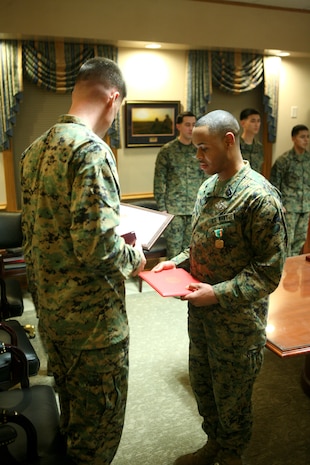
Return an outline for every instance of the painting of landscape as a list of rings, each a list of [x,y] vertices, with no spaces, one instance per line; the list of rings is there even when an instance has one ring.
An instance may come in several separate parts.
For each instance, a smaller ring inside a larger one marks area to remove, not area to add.
[[[175,126],[176,122],[176,118],[179,111],[179,102],[127,102],[126,107],[126,123],[127,131],[126,136],[127,146],[148,145],[162,145],[176,137],[176,130]]]
[[[174,119],[174,109],[168,107],[166,108],[149,108],[145,107],[140,109],[135,107],[132,112],[132,135],[149,134],[168,134],[173,135]]]

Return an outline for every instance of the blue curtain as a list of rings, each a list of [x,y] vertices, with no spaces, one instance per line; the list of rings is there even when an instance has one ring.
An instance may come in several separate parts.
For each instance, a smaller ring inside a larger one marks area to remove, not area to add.
[[[204,114],[205,114],[208,103],[211,101],[212,87],[211,64],[211,52],[207,51],[200,51],[190,50],[188,56],[188,78],[187,101],[187,109],[192,111],[196,116],[198,118]]]
[[[13,134],[13,130],[16,120],[16,116],[19,110],[19,104],[22,98],[22,54],[21,43],[17,41],[0,41],[0,100],[1,104],[0,117],[0,151],[7,150],[10,148],[10,139]]]

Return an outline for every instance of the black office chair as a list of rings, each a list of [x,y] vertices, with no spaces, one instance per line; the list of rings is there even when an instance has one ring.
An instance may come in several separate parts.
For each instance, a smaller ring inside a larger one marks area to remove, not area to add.
[[[0,348],[0,353],[11,355],[13,362],[10,366],[11,375],[19,385],[13,389],[0,391],[0,450],[1,464],[6,465],[67,465],[71,463],[66,456],[64,439],[60,431],[60,419],[56,396],[52,386],[46,385],[39,385],[30,386],[28,375],[28,362],[23,352],[15,347],[1,343]]]
[[[155,260],[155,259],[159,260],[166,257],[167,251],[165,235],[161,235],[150,250],[145,250],[143,251],[147,261],[150,260]],[[146,200],[140,200],[129,202],[134,205],[154,210],[158,210],[158,207],[156,201],[152,199]],[[139,292],[142,292],[143,279],[139,278]]]
[[[14,259],[14,253],[18,257],[22,257],[22,250],[21,248],[23,239],[21,225],[21,212],[0,212],[0,249],[4,250],[0,258],[1,263],[0,290],[0,342],[4,342],[15,346],[24,352],[28,363],[29,375],[33,376],[37,374],[39,369],[40,363],[39,359],[28,337],[35,337],[34,326],[30,325],[23,326],[16,320],[10,318],[20,317],[24,312],[23,294],[20,282],[15,277],[15,268],[6,270],[5,265],[13,263],[10,261],[5,261],[7,257]],[[15,381],[10,374],[12,359],[11,354],[7,352],[0,353],[0,390],[4,390],[8,389],[14,385]],[[16,268],[17,276],[20,276],[20,268]],[[25,276],[25,268],[23,272]]]
[[[0,249],[10,249],[21,248],[23,239],[21,224],[21,212],[14,212],[0,211]]]
[[[20,283],[15,277],[25,274],[25,267],[20,268],[19,262],[15,271],[14,266],[14,254],[19,260],[22,255],[22,242],[23,238],[21,224],[21,212],[0,212],[0,249],[5,251],[0,256],[1,273],[0,274],[1,295],[0,306],[0,320],[5,320],[9,318],[21,316],[24,309],[22,291]]]
[[[22,315],[24,310],[23,297],[22,290],[18,281],[14,279],[10,278],[5,278],[7,279],[0,278],[0,285],[1,289],[0,298],[0,321],[6,320],[6,319],[14,317],[18,317]]]

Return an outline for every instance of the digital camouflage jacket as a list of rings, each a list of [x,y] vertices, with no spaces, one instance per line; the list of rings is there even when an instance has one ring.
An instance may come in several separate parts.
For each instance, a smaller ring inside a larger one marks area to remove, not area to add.
[[[284,206],[288,212],[303,213],[310,212],[310,154],[308,151],[303,154],[299,155],[292,149],[286,152],[277,159],[272,167],[270,177],[270,182],[278,188],[282,195],[282,201]]]
[[[287,236],[285,221],[278,191],[261,175],[250,168],[246,161],[245,166],[229,180],[225,182],[218,182],[218,174],[206,180],[199,190],[193,214],[193,232],[190,248],[173,259],[177,265],[189,261],[191,274],[200,281],[211,284],[220,303],[205,308],[203,314],[217,332],[222,332],[223,344],[225,340],[228,346],[235,339],[237,345],[248,344],[264,344],[268,305],[268,295],[277,288],[286,256]]]
[[[162,147],[157,156],[154,175],[154,196],[157,204],[160,211],[167,211],[172,214],[177,215],[191,215],[194,205],[199,187],[206,178],[205,174],[200,168],[196,156],[197,150],[193,144],[187,145],[182,144],[177,138]]]
[[[114,232],[119,223],[119,213],[120,193],[118,176],[114,157],[109,147],[77,118],[70,115],[62,115],[56,124],[26,149],[21,158],[22,218],[24,240],[24,252],[30,288],[37,307],[40,325],[51,339],[72,348],[85,349],[103,348],[121,341],[129,335],[125,308],[124,281],[140,264],[140,255],[137,250],[125,244],[123,239]]]

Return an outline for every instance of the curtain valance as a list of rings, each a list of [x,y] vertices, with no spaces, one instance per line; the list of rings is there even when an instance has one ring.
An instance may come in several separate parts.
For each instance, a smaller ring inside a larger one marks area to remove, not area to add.
[[[225,92],[233,94],[238,94],[252,90],[262,83],[264,83],[264,92],[263,103],[267,118],[268,142],[275,142],[277,129],[278,98],[279,84],[279,64],[275,67],[277,71],[274,70],[274,60],[272,67],[269,63],[269,57],[265,58],[262,55],[251,53],[212,51],[214,52],[191,50],[188,55],[188,71],[187,108],[190,109],[199,117],[206,113],[208,103],[210,103],[212,95],[212,85]]]
[[[56,92],[71,92],[73,88],[77,73],[82,64],[87,60],[96,56],[104,56],[117,62],[117,48],[112,46],[86,44],[82,43],[51,42],[33,41],[27,41],[23,43],[23,68],[25,76],[31,81],[37,85],[45,88],[48,90]]]
[[[1,107],[0,120],[1,124],[0,133],[0,150],[9,149],[9,142],[12,135],[15,122],[15,116],[18,111],[18,104],[22,98],[22,81],[23,75],[29,80],[35,84],[50,91],[60,93],[68,93],[72,91],[77,73],[80,67],[87,59],[98,56],[103,56],[118,62],[118,50],[115,46],[105,45],[63,42],[27,41],[20,42],[14,41],[2,41],[0,45],[0,95]],[[118,115],[109,131],[111,147],[116,148],[120,147],[120,124]]]
[[[0,122],[0,150],[9,149],[9,143],[22,95],[22,80],[23,74],[37,85],[54,92],[71,92],[77,72],[82,63],[89,58],[96,56],[104,56],[117,62],[118,56],[118,50],[115,46],[77,43],[32,41],[1,41],[0,46],[0,99],[1,103]],[[268,138],[269,142],[276,142],[279,78],[280,59],[273,57],[263,57],[254,53],[197,51],[191,50],[188,56],[188,84],[187,91],[188,95],[187,106],[198,116],[204,114],[211,99],[213,85],[226,92],[237,94],[252,90],[264,81],[264,107],[267,114]],[[116,148],[120,147],[120,125],[118,116],[109,132],[112,147]],[[275,66],[274,60],[278,60]]]
[[[37,85],[51,91],[59,93],[67,93],[72,91],[77,73],[82,64],[89,59],[98,56],[103,56],[117,62],[118,58],[118,50],[115,46],[78,43],[54,42],[31,41],[23,42],[23,68],[25,76],[31,81]],[[117,116],[108,132],[110,139],[110,145],[114,148],[120,148],[120,125],[119,114]]]
[[[263,61],[262,56],[249,53],[214,52],[212,52],[212,79],[213,85],[219,88],[220,90],[236,94],[252,90],[263,82]]]

